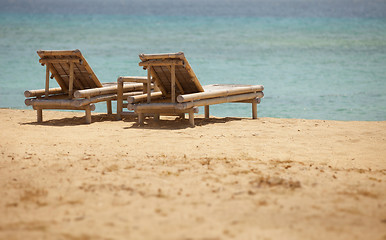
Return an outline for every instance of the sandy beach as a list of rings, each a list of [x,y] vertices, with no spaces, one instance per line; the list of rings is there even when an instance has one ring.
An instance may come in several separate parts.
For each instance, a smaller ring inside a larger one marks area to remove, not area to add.
[[[162,117],[160,122],[150,121],[143,127],[139,127],[134,118],[128,118],[123,121],[115,121],[113,117],[98,113],[93,113],[91,125],[85,125],[83,112],[44,111],[44,123],[36,124],[36,111],[0,109],[0,239],[257,239],[386,239],[386,122],[367,122],[261,118],[257,120],[238,118],[213,118],[206,121],[201,115],[196,118],[196,128],[190,128],[187,120],[174,120]]]

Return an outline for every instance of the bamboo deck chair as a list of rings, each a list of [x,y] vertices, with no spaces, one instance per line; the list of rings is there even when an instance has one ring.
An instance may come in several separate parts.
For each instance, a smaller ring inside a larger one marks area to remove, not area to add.
[[[24,94],[26,98],[25,103],[28,106],[32,106],[37,112],[37,122],[43,122],[42,109],[58,109],[81,110],[85,110],[86,114],[85,123],[91,123],[91,111],[95,110],[94,103],[106,101],[107,105],[107,113],[112,115],[111,100],[117,100],[117,83],[101,83],[79,50],[59,51],[48,51],[40,50],[36,52],[40,58],[39,62],[46,67],[45,89],[33,90],[27,90]],[[143,84],[139,83],[126,83],[122,89],[122,93],[125,97],[138,94],[142,94]],[[55,78],[59,86],[55,88],[49,88],[49,79]]]
[[[190,125],[194,128],[194,113],[198,112],[196,107],[205,106],[205,118],[209,118],[209,105],[232,102],[252,103],[252,115],[253,119],[257,119],[257,104],[260,103],[260,99],[264,96],[263,91],[264,87],[261,85],[241,85],[219,84],[204,86],[201,85],[183,53],[184,52],[165,54],[143,54],[139,55],[141,61],[138,65],[143,67],[148,72],[148,85],[152,80],[161,92],[147,92],[145,99],[144,95],[128,96],[128,110],[134,110],[138,115],[139,124],[144,124],[144,114],[149,113],[153,113],[157,119],[160,114],[166,115],[173,114],[181,114],[185,117],[185,112],[189,114]]]

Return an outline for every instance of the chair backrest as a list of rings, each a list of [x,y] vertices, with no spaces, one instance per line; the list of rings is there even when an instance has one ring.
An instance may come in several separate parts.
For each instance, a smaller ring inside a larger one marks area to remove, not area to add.
[[[77,48],[76,50],[62,51],[54,51],[40,50],[36,52],[40,57],[39,61],[42,65],[46,64],[48,66],[51,73],[51,78],[54,77],[63,91],[69,91],[69,87],[71,71],[71,64],[73,64],[73,90],[79,90],[93,88],[102,87],[102,85],[85,59],[81,53]]]
[[[201,85],[191,67],[185,57],[183,52],[178,53],[160,54],[139,54],[141,61],[139,65],[144,67],[144,69],[150,69],[152,77],[159,88],[162,92],[164,96],[171,96],[171,87],[172,79],[171,75],[172,69],[172,65],[176,66],[175,67],[175,78],[176,82],[175,91],[175,95],[192,93],[203,92],[204,90]]]

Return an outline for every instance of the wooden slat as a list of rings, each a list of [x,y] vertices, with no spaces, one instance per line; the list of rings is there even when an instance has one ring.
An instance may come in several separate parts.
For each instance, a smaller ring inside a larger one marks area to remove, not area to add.
[[[74,77],[74,63],[72,62],[70,62],[70,67],[69,72],[70,70],[69,86],[69,98],[72,98],[73,97],[73,93]]]
[[[171,102],[174,103],[176,102],[176,88],[175,90],[176,84],[175,67],[176,67],[175,65],[171,65]]]
[[[151,71],[152,67],[149,67],[147,71],[147,84],[146,84],[147,89],[146,93],[147,91],[147,103],[150,103],[151,101]]]
[[[49,64],[46,65],[50,67],[50,70],[52,74],[58,83],[61,88],[65,91],[69,90],[68,89],[67,85],[66,84],[62,78],[57,71],[55,67],[53,67],[53,65],[49,63]]]
[[[39,97],[46,94],[46,93],[45,89],[39,89],[35,90],[27,90],[24,92],[24,96],[28,98],[33,97]],[[58,87],[60,88],[50,88],[49,90],[49,94],[60,94],[64,93],[62,89],[62,88]]]
[[[66,56],[73,55],[77,55],[81,52],[77,49],[75,50],[38,50],[37,52],[40,57],[49,56],[59,56],[57,55]]]
[[[259,85],[244,86],[236,87],[230,87],[224,84],[224,88],[219,87],[212,90],[207,91],[203,92],[188,94],[184,95],[180,95],[177,97],[177,101],[180,102],[186,102],[203,99],[213,98],[218,97],[222,97],[241,94],[250,93],[261,91],[263,90],[263,86]]]
[[[184,89],[184,94],[195,92],[198,92],[198,90],[195,84],[191,79],[191,77],[184,67],[182,66],[178,66],[176,69],[176,71],[180,74],[181,84]]]
[[[184,94],[184,91],[179,79],[177,76],[176,66],[174,66],[174,73],[175,79],[175,83],[177,86],[179,91],[177,95],[180,94]],[[171,67],[169,66],[167,66],[167,68],[170,72],[171,75],[172,72]]]
[[[74,75],[73,89],[85,89],[89,88],[102,87],[102,85],[99,81],[95,74],[79,50],[57,51],[51,51],[39,50],[38,54],[41,58],[40,62],[45,63],[52,63],[53,68],[55,68],[58,74],[55,76],[61,76],[61,81],[56,77],[54,78],[58,81],[59,85],[65,89],[68,88],[69,81],[69,68],[67,64],[70,62],[75,62]]]
[[[61,63],[61,66],[62,64],[63,68],[65,68],[68,75],[69,87],[70,85],[70,78],[71,72],[72,72],[73,72],[74,75],[73,82],[72,88],[73,86],[73,93],[74,91],[75,90],[81,89],[81,86],[79,82],[76,78],[75,73],[75,67],[74,67],[74,71],[73,71],[71,71],[70,67],[71,64],[75,65],[76,64],[69,62],[71,63]]]
[[[132,82],[143,83],[147,83],[147,77],[143,77],[129,76],[122,76],[118,78],[118,82]],[[152,83],[155,81],[151,80]]]
[[[141,54],[140,57],[142,61],[139,65],[145,67],[154,63],[160,63],[156,66],[160,66],[166,63],[166,66],[170,66],[177,61],[184,63],[176,65],[176,72],[177,76],[176,78],[181,88],[184,93],[203,92],[204,90],[198,80],[190,65],[182,52],[177,53],[157,54]],[[160,80],[164,83],[164,88],[169,89],[168,83],[171,81],[169,79],[165,79],[160,76]],[[157,70],[157,74],[160,74]],[[176,84],[178,88],[178,83],[176,83]]]
[[[154,60],[149,60],[142,62],[139,63],[139,66],[145,66],[143,67],[154,66],[160,66],[177,65],[182,65],[185,63],[182,60],[178,59],[167,59],[163,60],[153,59]]]
[[[76,110],[83,109],[85,105],[80,105],[79,103],[85,100],[79,100],[59,99],[47,99],[49,100],[43,99],[26,99],[25,101],[26,105],[36,107],[43,109],[71,109]]]
[[[170,74],[166,75],[162,74],[163,73],[161,69],[162,69],[162,66],[156,66],[158,67],[153,67],[154,70],[161,81],[161,82],[166,90],[168,94],[170,94],[171,84],[171,76]]]
[[[144,61],[152,59],[157,59],[174,58],[180,58],[184,56],[184,54],[183,52],[180,52],[176,53],[172,53],[154,54],[140,54],[139,57],[142,61]]]
[[[80,52],[80,57],[82,61],[82,64],[85,68],[90,74],[91,75],[91,79],[92,79],[95,85],[95,87],[102,87],[102,85],[97,77],[91,68],[86,60]]]
[[[55,64],[50,64],[54,67],[53,70],[54,68],[56,72],[57,70],[58,75],[62,80],[64,84],[65,88],[63,88],[67,91],[68,91],[69,83],[69,77],[68,75],[63,68],[61,64],[57,63]],[[58,83],[60,84],[59,81]]]
[[[143,102],[147,100],[147,94],[139,94],[141,95],[129,96],[127,99],[128,103],[134,103]],[[162,92],[152,92],[151,95],[151,99],[153,100],[162,98],[163,96]]]
[[[252,117],[253,119],[257,119],[257,100],[255,97],[252,101]]]
[[[122,84],[122,93],[128,92],[131,91],[139,91],[143,89],[143,84],[139,83],[127,84],[123,84],[123,81],[119,83],[114,85],[104,86],[100,88],[94,88],[90,89],[78,90],[74,92],[74,97],[77,98],[93,97],[94,96],[108,94],[116,93]]]
[[[75,64],[74,62],[74,76],[75,80],[74,81],[78,83],[78,88],[76,88],[81,90],[87,88],[88,84],[87,80],[83,77],[81,70],[76,62]]]
[[[163,84],[162,84],[160,79],[159,78],[157,74],[154,70],[154,68],[151,68],[151,74],[153,77],[154,81],[156,84],[160,89],[162,93],[166,96],[168,95],[168,93],[165,88]]]
[[[250,93],[235,95],[224,97],[220,97],[208,99],[206,99],[194,101],[176,104],[178,105],[177,107],[181,109],[189,109],[189,108],[202,106],[218,104],[224,103],[235,102],[254,99],[259,98],[261,98],[265,95],[261,92],[258,92],[254,93]]]
[[[155,70],[160,79],[162,79],[161,83],[162,81],[163,86],[168,94],[169,96],[170,90],[169,92],[171,85],[171,76],[170,72],[167,67],[168,66],[158,66],[160,67],[155,67],[156,70]]]
[[[185,60],[185,68],[192,78],[191,80],[194,82],[199,92],[203,92],[205,90],[202,87],[195,74],[187,60]]]
[[[45,90],[45,97],[47,98],[49,95],[49,81],[50,69],[49,65],[46,65],[46,75]]]
[[[80,62],[80,59],[68,58],[47,58],[43,59],[40,59],[39,62],[44,64],[49,63],[63,63],[76,62]]]

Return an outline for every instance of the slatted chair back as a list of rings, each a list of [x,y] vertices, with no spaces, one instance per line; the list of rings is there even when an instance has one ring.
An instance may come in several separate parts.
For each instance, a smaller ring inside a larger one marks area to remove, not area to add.
[[[48,73],[51,73],[51,78],[55,78],[55,79],[64,92],[68,92],[70,97],[74,91],[78,90],[102,87],[101,83],[89,65],[86,60],[78,49],[74,50],[64,51],[52,51],[40,50],[36,52],[40,57],[39,62],[43,65],[47,65],[46,89],[48,86]]]
[[[183,51],[178,53],[160,54],[140,54],[139,56],[142,61],[138,64],[149,71],[156,84],[162,92],[164,96],[168,97],[172,97],[172,101],[177,96],[181,94],[187,94],[192,93],[203,92],[204,90],[184,55]]]

